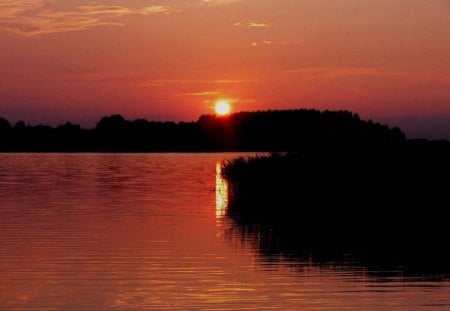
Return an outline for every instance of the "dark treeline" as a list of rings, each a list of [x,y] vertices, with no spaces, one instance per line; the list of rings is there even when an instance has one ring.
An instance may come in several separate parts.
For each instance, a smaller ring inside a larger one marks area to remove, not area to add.
[[[172,122],[152,122],[142,119],[131,121],[126,120],[120,115],[112,115],[101,119],[93,129],[84,129],[77,125],[68,122],[55,128],[44,125],[30,126],[21,121],[11,126],[7,120],[0,118],[0,151],[13,152],[126,152],[193,151],[202,150],[208,148],[197,124],[193,122],[189,123],[182,122],[178,123]]]
[[[11,125],[5,118],[0,118],[0,151],[7,152],[125,152],[210,151],[298,151],[311,146],[362,144],[391,144],[405,140],[405,136],[400,129],[360,119],[358,115],[347,111],[324,111],[301,109],[297,110],[245,112],[236,113],[226,117],[219,117],[212,115],[202,115],[197,122],[158,122],[141,119],[129,121],[118,115],[103,117],[93,129],[84,129],[70,122],[54,127],[44,125],[30,126],[21,121]]]

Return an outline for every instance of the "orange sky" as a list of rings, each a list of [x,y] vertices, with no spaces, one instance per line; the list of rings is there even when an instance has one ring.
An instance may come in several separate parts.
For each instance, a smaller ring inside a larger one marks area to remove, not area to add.
[[[218,98],[231,98],[234,102],[234,111],[302,107],[324,109],[351,109],[365,117],[402,123],[406,119],[414,120],[439,118],[445,124],[450,117],[450,1],[444,0],[168,0],[1,0],[0,5],[0,115],[14,121],[21,119],[33,123],[41,122],[55,124],[68,120],[91,127],[103,114],[120,113],[129,118],[139,117],[168,120],[196,120],[200,114],[212,113],[212,102]]]

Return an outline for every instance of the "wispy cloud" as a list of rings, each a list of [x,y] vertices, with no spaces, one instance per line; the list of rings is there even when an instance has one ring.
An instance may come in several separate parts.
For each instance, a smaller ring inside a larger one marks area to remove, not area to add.
[[[0,3],[0,30],[5,30],[28,36],[32,36],[67,31],[83,30],[98,26],[110,25],[123,26],[116,18],[135,14],[146,15],[164,13],[168,13],[172,11],[172,7],[159,5],[136,8],[131,8],[123,6],[103,5],[87,5],[79,6],[69,10],[58,10],[54,1],[50,0],[2,0]]]
[[[225,79],[221,80],[215,80],[211,81],[214,83],[221,84],[234,84],[238,83],[249,82],[248,80],[236,80]]]
[[[289,41],[291,42],[285,41],[276,41],[265,40],[261,41],[256,41],[251,43],[251,44],[253,47],[264,46],[287,46],[296,45],[299,43],[296,41]]]
[[[248,80],[235,80],[229,79],[209,80],[205,80],[185,79],[156,79],[152,80],[146,80],[139,83],[140,87],[156,87],[161,86],[165,84],[235,84],[239,83],[248,82]]]
[[[252,42],[252,46],[256,47],[262,45],[272,45],[272,41],[261,41],[259,42]]]
[[[120,6],[87,5],[85,6],[78,6],[78,12],[82,15],[102,15],[106,17],[111,17],[122,16],[132,14],[141,14],[145,15],[159,13],[166,13],[171,11],[170,7],[160,5],[144,7],[139,9],[131,9],[126,7]]]
[[[221,92],[219,91],[204,91],[202,92],[198,92],[186,93],[182,95],[178,95],[181,96],[208,96],[206,97],[212,96],[216,96],[221,94]]]
[[[233,23],[234,26],[241,27],[262,28],[266,28],[270,27],[270,24],[266,21],[250,20],[246,20],[248,21],[238,21]]]
[[[348,77],[351,76],[368,76],[395,75],[399,75],[399,73],[393,72],[385,68],[379,67],[314,67],[310,68],[297,68],[285,70],[284,69],[283,73],[288,74],[301,74],[318,76],[326,78]]]
[[[203,3],[209,4],[220,5],[224,5],[239,2],[243,0],[202,0]]]

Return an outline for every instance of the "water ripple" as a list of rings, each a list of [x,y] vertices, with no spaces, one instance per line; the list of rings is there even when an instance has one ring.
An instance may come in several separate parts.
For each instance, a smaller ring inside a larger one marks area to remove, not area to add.
[[[78,154],[0,154],[0,310],[357,310],[442,310],[450,307],[450,283],[388,277],[383,283],[373,279],[364,270],[314,266],[307,263],[286,262],[282,258],[266,260],[257,255],[251,241],[242,241],[242,236],[225,234],[233,224],[224,217],[223,205],[216,205],[216,162],[235,156],[231,154],[154,154],[150,155]]]

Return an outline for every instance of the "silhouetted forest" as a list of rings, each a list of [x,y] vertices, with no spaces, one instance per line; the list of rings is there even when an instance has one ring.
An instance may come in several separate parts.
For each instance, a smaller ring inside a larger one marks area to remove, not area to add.
[[[69,122],[60,125],[55,128],[46,125],[30,126],[21,121],[11,125],[6,119],[0,118],[0,151],[7,152],[160,152],[177,151],[184,152],[207,151],[300,151],[307,147],[358,145],[391,144],[405,140],[405,135],[400,129],[360,119],[358,115],[347,111],[324,111],[301,109],[296,110],[245,112],[236,113],[226,117],[220,117],[212,115],[203,115],[195,122],[159,122],[137,119],[132,121],[126,120],[120,115],[104,116],[93,129],[85,129]]]

